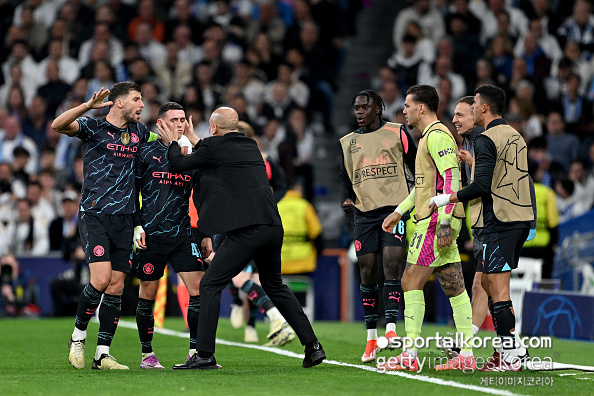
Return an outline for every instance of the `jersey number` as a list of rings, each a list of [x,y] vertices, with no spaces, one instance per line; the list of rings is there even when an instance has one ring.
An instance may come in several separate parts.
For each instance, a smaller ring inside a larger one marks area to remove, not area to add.
[[[410,248],[414,248],[415,242],[415,238],[416,240],[416,249],[419,249],[420,245],[422,239],[424,234],[417,234],[416,231],[413,235],[413,236],[411,239]]]
[[[192,251],[192,255],[196,257],[200,258],[201,256],[196,243],[191,243]]]

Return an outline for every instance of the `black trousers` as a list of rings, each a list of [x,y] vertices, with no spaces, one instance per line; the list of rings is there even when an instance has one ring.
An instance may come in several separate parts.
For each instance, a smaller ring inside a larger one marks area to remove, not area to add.
[[[200,283],[200,292],[201,300],[197,346],[198,351],[210,353],[214,353],[216,333],[219,318],[221,293],[231,279],[235,276],[253,259],[259,271],[262,287],[276,307],[294,330],[303,345],[310,343],[316,338],[310,323],[301,306],[295,296],[281,280],[281,251],[284,232],[282,226],[257,225],[228,232],[227,236],[218,249],[214,258],[204,275]]]

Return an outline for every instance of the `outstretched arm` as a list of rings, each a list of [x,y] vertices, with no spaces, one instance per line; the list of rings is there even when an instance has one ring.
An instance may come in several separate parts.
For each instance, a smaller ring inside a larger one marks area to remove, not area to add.
[[[94,93],[92,98],[87,102],[68,110],[56,117],[52,123],[52,128],[58,132],[70,136],[74,136],[78,132],[80,127],[78,121],[75,120],[89,110],[102,108],[114,104],[110,101],[104,103],[103,100],[109,95],[110,91],[102,87],[99,91]]]

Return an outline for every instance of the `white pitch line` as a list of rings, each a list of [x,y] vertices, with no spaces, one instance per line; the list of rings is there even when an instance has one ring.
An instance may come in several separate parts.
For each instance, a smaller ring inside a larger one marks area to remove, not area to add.
[[[397,371],[389,371],[384,374],[399,376],[404,378],[426,382],[438,385],[448,386],[475,391],[488,394],[507,396],[522,396],[519,394],[504,390],[488,388],[479,386],[460,383],[453,381],[422,375],[418,375]],[[223,345],[254,349],[273,353],[284,356],[303,359],[304,355],[274,347],[270,347],[229,341],[217,338],[215,343]],[[376,368],[372,366],[354,364],[325,359],[323,363],[340,366],[357,368],[366,371],[377,372]],[[189,338],[188,333],[167,329],[155,328],[153,332],[182,338]],[[136,323],[120,320],[118,326],[127,328],[137,330]]]

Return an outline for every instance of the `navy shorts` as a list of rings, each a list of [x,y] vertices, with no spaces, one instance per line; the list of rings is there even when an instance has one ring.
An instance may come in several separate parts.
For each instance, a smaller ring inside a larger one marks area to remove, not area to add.
[[[82,246],[86,256],[87,263],[102,262],[106,261],[111,262],[112,270],[128,273],[132,271],[132,264],[131,257],[133,242],[133,222],[132,215],[106,215],[94,214],[86,212],[79,212],[79,220],[78,224]]]
[[[489,232],[485,231],[483,234],[483,253],[481,259],[483,269],[482,273],[498,273],[510,271],[517,268],[521,249],[529,233],[529,228],[518,228],[502,231]]]
[[[385,232],[382,228],[383,220],[381,218],[378,222],[360,223],[354,225],[354,234],[356,255],[357,257],[374,252],[380,252],[385,246],[391,246],[406,247],[407,243],[406,236],[406,222],[402,220],[399,223],[395,228],[395,234]]]
[[[473,240],[473,256],[475,260],[476,266],[476,272],[483,272],[483,234],[484,228],[477,228],[472,230]]]
[[[193,236],[189,235],[182,235],[175,237],[152,235],[146,235],[147,250],[139,250],[137,260],[136,275],[139,280],[148,281],[161,279],[168,262],[177,273],[184,272],[204,271],[204,268],[200,248],[195,242]]]

